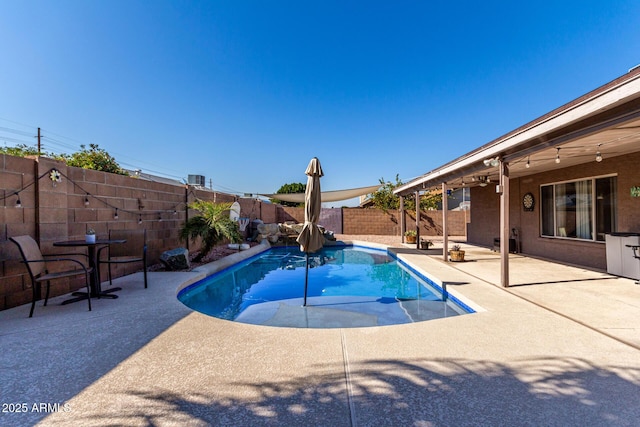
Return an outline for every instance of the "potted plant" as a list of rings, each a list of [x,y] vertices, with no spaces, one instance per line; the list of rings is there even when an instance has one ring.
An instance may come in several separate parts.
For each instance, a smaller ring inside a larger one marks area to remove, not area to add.
[[[421,249],[427,250],[428,249],[432,246],[433,246],[433,242],[430,240],[422,240],[421,238],[420,246],[421,244]]]
[[[449,251],[450,259],[451,261],[456,262],[460,262],[464,261],[464,259],[465,251],[461,250],[461,246],[456,244],[452,246],[451,250]]]
[[[95,230],[94,230],[90,228],[86,231],[85,236],[85,241],[88,243],[95,243],[96,241],[96,239]]]
[[[415,230],[409,230],[405,232],[405,239],[406,243],[416,243],[417,234]]]

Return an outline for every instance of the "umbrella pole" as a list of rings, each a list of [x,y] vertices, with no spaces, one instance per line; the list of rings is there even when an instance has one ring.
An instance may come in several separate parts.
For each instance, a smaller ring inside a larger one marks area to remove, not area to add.
[[[310,254],[306,253],[306,265],[305,278],[304,297],[303,306],[306,306],[307,302],[307,296],[308,282],[309,262],[309,255]]]

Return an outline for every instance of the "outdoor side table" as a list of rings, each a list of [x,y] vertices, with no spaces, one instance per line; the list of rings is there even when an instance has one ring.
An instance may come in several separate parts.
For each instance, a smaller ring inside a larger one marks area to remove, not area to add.
[[[89,243],[84,240],[73,240],[54,242],[52,246],[65,247],[86,247],[89,262],[89,266],[93,268],[93,272],[90,276],[90,283],[91,293],[90,297],[99,298],[110,298],[115,299],[119,297],[110,293],[121,290],[121,288],[113,288],[102,292],[98,277],[96,254],[96,247],[107,245],[124,243],[127,241],[123,239],[114,240],[116,239],[96,239],[94,243]],[[90,296],[85,292],[78,291],[71,294],[76,298],[69,299],[62,302],[62,305],[86,299]]]

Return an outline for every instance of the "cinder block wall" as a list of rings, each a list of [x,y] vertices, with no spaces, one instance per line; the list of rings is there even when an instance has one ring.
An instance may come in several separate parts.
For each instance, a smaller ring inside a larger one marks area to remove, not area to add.
[[[0,237],[0,310],[31,302],[31,283],[16,246],[8,240],[11,236],[29,235],[38,241],[44,254],[69,253],[69,248],[53,247],[55,241],[83,239],[87,229],[94,229],[99,238],[106,238],[111,229],[147,229],[148,258],[150,264],[158,263],[161,252],[178,247],[188,247],[191,252],[200,249],[200,242],[183,242],[179,240],[179,232],[188,216],[198,215],[194,210],[187,210],[187,205],[197,198],[219,202],[232,202],[238,198],[232,195],[180,186],[142,180],[133,177],[71,167],[48,158],[23,158],[0,155],[0,194],[2,198]],[[61,295],[81,288],[83,284],[77,279],[52,281],[51,296]],[[115,277],[139,271],[140,266],[135,264],[125,264],[114,268]],[[51,180],[50,171],[54,169],[60,172],[61,180],[56,182]],[[275,216],[275,207],[271,206],[269,210],[272,220]],[[22,207],[16,207],[18,190]],[[105,266],[101,276],[106,277]]]
[[[260,219],[266,223],[291,221],[304,222],[304,208],[290,208],[247,198],[190,187],[141,180],[137,178],[72,167],[48,158],[23,158],[0,155],[0,195],[1,199],[0,220],[0,310],[28,303],[31,299],[31,283],[16,246],[7,239],[12,236],[29,235],[38,241],[45,254],[69,252],[69,248],[53,247],[55,241],[83,239],[87,229],[94,229],[99,238],[106,238],[111,229],[147,229],[148,256],[150,264],[158,263],[161,252],[178,247],[186,247],[192,252],[200,248],[200,242],[183,242],[179,240],[179,232],[187,218],[199,214],[187,208],[188,204],[198,199],[227,203],[238,201],[241,207],[240,217]],[[323,210],[321,218],[328,230],[346,234],[400,235],[398,213],[386,214],[376,209],[336,208]],[[82,283],[77,279],[52,281],[51,297],[81,289]],[[438,233],[437,223],[442,219],[440,213],[425,213],[422,220],[423,233],[432,235]],[[126,264],[113,269],[116,277],[139,271],[140,265]],[[49,173],[54,169],[60,172],[61,181],[53,182]],[[451,224],[457,223],[456,213],[452,211]],[[450,234],[458,234],[457,227],[452,225]],[[18,195],[22,206],[16,207]],[[106,277],[105,266],[101,276]]]
[[[357,235],[395,235],[400,236],[401,232],[400,219],[400,213],[396,211],[385,212],[375,209],[343,208],[343,233]],[[422,211],[420,215],[420,235],[425,236],[441,236],[443,232],[442,223],[442,211]],[[448,234],[452,236],[464,236],[468,216],[468,212],[462,211],[448,211]],[[415,229],[415,213],[406,211],[406,230]]]
[[[279,206],[278,213],[277,222],[282,223],[292,221],[300,223],[304,223],[304,208],[300,207]]]
[[[0,188],[2,192],[2,208],[0,214],[0,309],[7,308],[23,304],[30,301],[30,279],[25,274],[25,266],[17,261],[20,256],[16,246],[7,239],[11,236],[18,235],[36,235],[36,222],[34,177],[37,171],[33,160],[24,158],[0,155]],[[19,198],[22,205],[21,209],[16,207],[16,202]],[[16,197],[15,192],[24,188]]]
[[[400,236],[400,222],[398,212],[392,212],[386,213],[377,209],[343,208],[343,233],[349,235],[396,235]]]
[[[343,222],[342,218],[344,209],[338,208],[323,208],[321,211],[320,219],[319,223],[327,229],[327,230],[332,231],[337,234],[343,234]],[[290,221],[300,223],[304,223],[304,208],[300,207],[294,207],[278,206],[277,222],[282,223]]]

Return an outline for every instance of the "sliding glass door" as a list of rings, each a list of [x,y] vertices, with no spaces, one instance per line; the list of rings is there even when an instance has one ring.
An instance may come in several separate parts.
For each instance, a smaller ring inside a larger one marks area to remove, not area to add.
[[[615,230],[616,224],[616,176],[611,177],[593,178],[582,180],[545,185],[541,186],[541,236],[604,241],[604,234]]]

